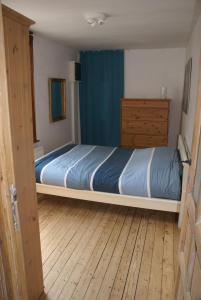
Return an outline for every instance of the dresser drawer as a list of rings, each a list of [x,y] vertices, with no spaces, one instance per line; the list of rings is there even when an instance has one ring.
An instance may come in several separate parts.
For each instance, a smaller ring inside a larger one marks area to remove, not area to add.
[[[154,136],[140,135],[136,135],[135,138],[135,147],[137,147],[141,148],[145,146],[146,147],[157,147],[168,146],[168,141],[167,136]]]
[[[148,108],[130,108],[126,107],[122,109],[122,121],[132,120],[147,121],[145,120],[154,121],[167,121],[168,119],[168,110],[166,109]]]
[[[168,143],[167,136],[156,136],[138,135],[126,134],[122,134],[121,142],[121,146],[123,147],[130,148],[140,148],[153,147],[157,147],[168,146]]]
[[[123,133],[136,134],[156,135],[167,135],[167,129],[168,131],[167,125],[168,127],[167,122],[140,121],[130,120],[125,120],[127,121],[122,121],[122,131]]]

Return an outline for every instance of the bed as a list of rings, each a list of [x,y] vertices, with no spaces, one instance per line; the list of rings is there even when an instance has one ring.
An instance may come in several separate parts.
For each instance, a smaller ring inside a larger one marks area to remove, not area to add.
[[[128,206],[176,212],[182,212],[183,202],[186,189],[186,182],[188,170],[188,158],[183,140],[179,135],[178,148],[164,147],[141,149],[125,149],[109,147],[86,145],[76,145],[72,143],[67,144],[49,153],[35,161],[36,185],[38,193],[48,194],[86,200]]]

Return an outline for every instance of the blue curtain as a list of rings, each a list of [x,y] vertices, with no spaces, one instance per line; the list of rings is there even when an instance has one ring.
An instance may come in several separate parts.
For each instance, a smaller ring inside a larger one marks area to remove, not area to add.
[[[104,51],[84,51],[80,53],[81,71],[81,81],[79,86],[80,100],[80,111],[81,133],[81,142],[84,144],[89,144],[113,146],[120,146],[120,100],[124,94],[124,50],[106,50]]]

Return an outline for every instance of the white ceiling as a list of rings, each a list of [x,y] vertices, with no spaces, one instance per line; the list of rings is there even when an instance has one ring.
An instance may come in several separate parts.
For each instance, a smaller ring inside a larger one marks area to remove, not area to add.
[[[195,5],[197,0],[56,0],[2,0],[3,3],[27,16],[37,23],[31,28],[35,31],[71,46],[80,49],[125,48],[123,49],[134,48],[153,48],[176,47],[185,46],[188,40],[196,13]],[[103,26],[90,27],[86,22],[84,18],[85,14],[94,13],[103,12],[111,16]]]

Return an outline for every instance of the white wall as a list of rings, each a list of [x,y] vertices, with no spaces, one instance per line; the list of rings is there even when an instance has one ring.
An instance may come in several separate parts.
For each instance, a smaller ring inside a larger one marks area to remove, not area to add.
[[[162,49],[130,50],[125,50],[125,98],[161,98],[161,87],[166,85],[168,92],[168,98],[171,99],[171,107],[169,125],[169,146],[176,146],[177,140],[177,136],[180,131],[180,124],[181,108],[183,88],[185,57],[185,48],[178,48],[176,49]]]
[[[187,48],[186,55],[186,60],[187,62],[190,57],[192,57],[192,67],[191,84],[190,99],[189,106],[189,110],[187,114],[183,113],[182,118],[182,133],[185,137],[189,149],[191,152],[192,140],[193,132],[194,120],[198,87],[199,73],[200,60],[201,50],[201,16],[200,16],[195,26],[193,31]]]
[[[67,82],[67,119],[53,123],[50,123],[49,118],[49,105],[48,82],[48,78],[63,78],[68,79],[68,61],[76,59],[77,53],[73,50],[55,42],[40,36],[36,35],[34,37],[34,70],[35,92],[36,121],[37,138],[41,141],[36,145],[41,145],[45,147],[45,152],[49,151],[67,142],[72,140],[71,113],[72,104],[71,89],[72,85]]]

